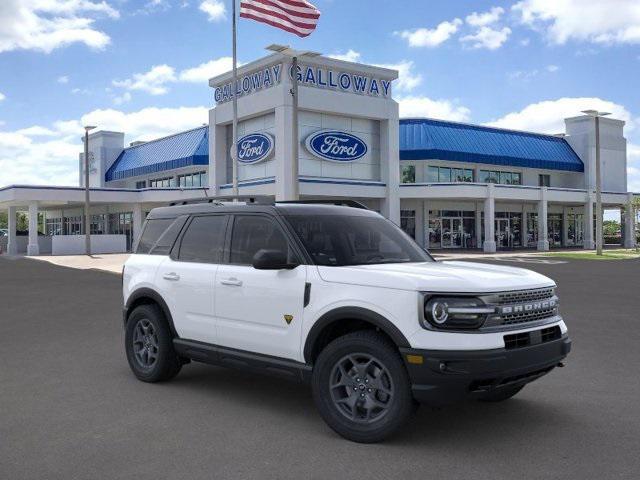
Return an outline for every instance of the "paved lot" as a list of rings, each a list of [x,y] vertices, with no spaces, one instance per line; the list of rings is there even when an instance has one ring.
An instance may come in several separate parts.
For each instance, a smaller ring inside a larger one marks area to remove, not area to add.
[[[492,405],[472,403],[436,411],[423,407],[403,434],[382,445],[359,445],[342,440],[326,427],[314,409],[308,389],[298,384],[201,365],[188,365],[173,383],[149,385],[134,380],[123,356],[120,322],[120,278],[110,273],[69,269],[38,261],[0,259],[0,479],[181,479],[288,479],[397,478],[408,479],[489,479],[514,478],[637,479],[640,471],[640,293],[640,261],[571,261],[565,264],[516,264],[548,274],[559,282],[563,313],[568,321],[575,347],[566,367],[529,386],[513,401]]]

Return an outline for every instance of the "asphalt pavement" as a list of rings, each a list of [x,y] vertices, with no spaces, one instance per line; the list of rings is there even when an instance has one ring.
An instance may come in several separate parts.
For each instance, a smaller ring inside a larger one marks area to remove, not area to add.
[[[130,372],[123,351],[120,278],[112,273],[71,269],[32,260],[0,258],[0,479],[339,479],[636,479],[640,477],[640,261],[571,261],[560,263],[499,262],[536,270],[558,281],[561,306],[574,344],[564,367],[526,387],[516,398],[501,404],[469,403],[438,410],[423,407],[402,433],[383,444],[361,445],[343,440],[327,427],[316,412],[309,389],[304,384],[197,364],[187,365],[173,382],[151,385],[137,381]]]

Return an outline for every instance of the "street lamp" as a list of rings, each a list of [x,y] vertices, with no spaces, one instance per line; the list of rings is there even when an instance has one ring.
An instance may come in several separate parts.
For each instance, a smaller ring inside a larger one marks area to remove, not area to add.
[[[602,255],[603,251],[603,222],[602,199],[602,179],[601,172],[600,149],[600,118],[611,114],[607,112],[602,112],[595,110],[586,110],[581,112],[594,118],[595,120],[595,131],[596,167],[596,255]]]
[[[85,188],[85,205],[84,209],[85,219],[85,251],[86,255],[91,255],[91,250],[90,227],[91,223],[90,212],[90,201],[89,178],[89,153],[88,149],[89,135],[89,131],[98,128],[95,126],[84,126],[85,133],[84,140],[84,160],[85,174],[84,178]]]
[[[299,51],[284,45],[273,44],[265,48],[266,49],[286,56],[292,58],[292,87],[290,91],[293,100],[292,105],[292,171],[293,183],[292,200],[299,200],[299,148],[298,113],[298,78],[297,74],[298,64],[298,58],[303,56],[310,58],[320,56],[320,53],[308,51]]]

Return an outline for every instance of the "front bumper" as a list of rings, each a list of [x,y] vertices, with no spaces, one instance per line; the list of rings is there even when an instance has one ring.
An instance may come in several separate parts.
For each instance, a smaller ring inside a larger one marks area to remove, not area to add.
[[[480,397],[488,392],[508,387],[526,384],[539,378],[552,370],[567,356],[571,349],[571,341],[566,333],[558,339],[521,348],[472,351],[459,351],[425,350],[406,348],[400,349],[411,380],[414,398],[421,403],[437,406],[445,405],[471,397]]]

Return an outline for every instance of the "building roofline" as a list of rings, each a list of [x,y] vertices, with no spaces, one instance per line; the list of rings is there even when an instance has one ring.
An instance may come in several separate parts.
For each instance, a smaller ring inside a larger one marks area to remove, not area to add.
[[[186,130],[178,132],[161,137],[146,141],[137,145],[125,147],[123,150],[130,150],[145,146],[150,144],[171,138],[176,136],[185,134],[189,132],[195,131],[200,129],[209,128],[208,124]]]

